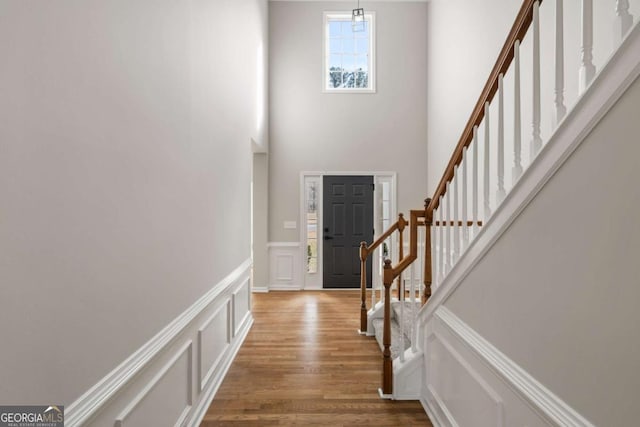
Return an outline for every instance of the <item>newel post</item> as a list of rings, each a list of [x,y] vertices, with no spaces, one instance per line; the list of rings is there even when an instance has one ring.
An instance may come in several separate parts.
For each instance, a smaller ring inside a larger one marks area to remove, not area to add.
[[[366,285],[367,281],[366,270],[366,262],[368,254],[366,242],[362,241],[360,245],[360,250],[359,250],[361,265],[361,308],[360,312],[361,316],[361,320],[360,333],[363,334],[367,332],[367,318],[366,295]]]
[[[391,260],[387,259],[384,262],[384,273],[383,282],[385,289],[384,314],[383,343],[383,362],[382,383],[382,387],[381,391],[383,395],[391,395],[393,391],[393,368],[390,348],[391,346],[391,302],[390,291],[393,281],[393,270],[391,264]]]
[[[424,281],[424,288],[422,305],[425,304],[431,295],[432,275],[432,252],[431,231],[433,216],[433,211],[428,209],[431,202],[430,198],[425,199],[425,228],[426,226],[425,240]]]

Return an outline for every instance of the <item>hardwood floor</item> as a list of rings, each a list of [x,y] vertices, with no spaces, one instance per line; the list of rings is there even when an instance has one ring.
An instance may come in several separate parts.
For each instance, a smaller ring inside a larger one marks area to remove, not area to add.
[[[359,291],[275,292],[253,295],[253,313],[255,322],[200,426],[267,426],[274,425],[341,426],[363,425],[370,426],[432,426],[418,401],[391,401],[379,399],[377,390],[380,385],[382,359],[380,350],[374,338],[361,336],[356,333],[359,326]]]

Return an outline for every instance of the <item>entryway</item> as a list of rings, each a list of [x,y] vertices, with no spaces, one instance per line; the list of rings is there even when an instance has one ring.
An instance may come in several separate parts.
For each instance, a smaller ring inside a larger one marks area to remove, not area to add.
[[[372,242],[375,235],[380,235],[391,223],[391,219],[396,217],[396,172],[366,172],[301,172],[300,240],[302,252],[302,271],[304,278],[304,289],[315,290],[331,288],[338,289],[358,288],[360,284],[359,246],[361,241]],[[367,264],[368,286],[379,285],[382,259],[389,254],[396,242],[390,238],[376,253]]]

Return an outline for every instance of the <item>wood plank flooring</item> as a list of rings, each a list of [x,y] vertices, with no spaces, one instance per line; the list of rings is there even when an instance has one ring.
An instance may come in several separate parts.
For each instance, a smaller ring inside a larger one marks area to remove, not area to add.
[[[432,426],[419,401],[391,401],[379,399],[377,390],[380,385],[382,357],[375,339],[358,335],[359,319],[359,291],[275,292],[253,295],[253,313],[255,322],[204,418],[201,426],[261,426],[284,425],[327,426]]]

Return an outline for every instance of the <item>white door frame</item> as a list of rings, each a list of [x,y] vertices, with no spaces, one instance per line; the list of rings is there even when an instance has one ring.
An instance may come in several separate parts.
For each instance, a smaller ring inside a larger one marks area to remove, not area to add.
[[[323,242],[321,230],[323,230],[323,176],[352,176],[356,175],[373,176],[376,190],[374,194],[374,236],[380,236],[385,230],[381,230],[379,217],[381,212],[381,202],[378,189],[383,181],[390,181],[390,216],[392,224],[397,214],[397,173],[390,171],[301,171],[300,176],[299,218],[300,242],[300,254],[301,270],[303,277],[303,290],[319,290],[323,289],[322,277],[323,273]],[[318,200],[317,207],[317,273],[307,273],[307,246],[305,192],[305,183],[308,178],[317,178],[319,183],[317,196]],[[372,274],[372,279],[380,275],[377,263],[373,261]],[[395,247],[395,235],[391,245]],[[390,255],[394,252],[390,249]],[[374,254],[374,261],[377,254]]]

